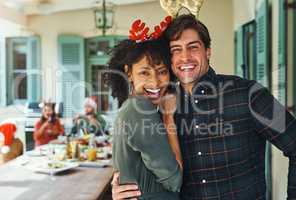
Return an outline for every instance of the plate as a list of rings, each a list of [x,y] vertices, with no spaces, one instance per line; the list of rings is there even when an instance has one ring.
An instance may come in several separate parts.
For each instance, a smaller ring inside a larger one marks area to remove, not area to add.
[[[46,156],[46,153],[42,152],[43,151],[34,150],[33,151],[29,151],[24,154],[31,157],[39,157]]]
[[[79,162],[79,167],[94,167],[101,168],[111,166],[111,160],[98,160],[94,161],[87,161]]]
[[[28,166],[29,168],[35,172],[49,174],[54,174],[52,175],[62,172],[72,169],[73,169],[79,166],[79,164],[77,163],[58,162],[44,162],[44,163]],[[53,167],[50,167],[51,166]]]

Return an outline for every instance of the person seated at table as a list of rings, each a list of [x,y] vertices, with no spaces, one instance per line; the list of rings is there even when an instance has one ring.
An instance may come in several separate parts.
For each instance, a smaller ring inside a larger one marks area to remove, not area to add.
[[[51,141],[57,139],[59,135],[63,135],[64,133],[64,129],[62,125],[61,124],[60,119],[56,116],[55,109],[55,104],[53,103],[44,103],[42,110],[42,114],[41,118],[35,125],[34,133],[33,133],[35,144],[35,146],[39,146],[42,145],[47,144]]]
[[[100,135],[104,134],[105,131],[106,123],[102,116],[97,112],[97,104],[94,99],[90,98],[92,97],[87,97],[84,102],[84,114],[78,114],[74,119],[74,125],[71,131],[72,134],[77,134],[80,130],[81,128],[84,133],[91,133],[96,135]]]
[[[23,151],[23,143],[17,138],[15,138],[15,134],[17,129],[15,124],[8,122],[10,123],[2,123],[0,126],[0,165],[5,163],[9,161],[14,159],[19,156],[22,155]]]

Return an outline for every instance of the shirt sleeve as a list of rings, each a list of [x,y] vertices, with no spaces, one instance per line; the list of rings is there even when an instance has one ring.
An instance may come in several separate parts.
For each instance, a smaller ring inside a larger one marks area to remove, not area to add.
[[[181,186],[182,182],[182,175],[181,170],[177,162],[169,144],[166,131],[164,125],[161,120],[159,115],[156,111],[155,107],[150,101],[143,99],[135,99],[135,100],[128,113],[128,128],[132,128],[130,129],[128,137],[128,144],[136,151],[140,152],[143,161],[146,167],[157,177],[157,181],[163,185],[166,189],[175,192],[180,191]]]
[[[250,105],[249,103],[250,108],[255,124],[255,128],[258,133],[259,134],[273,144],[283,152],[289,159],[288,187],[288,199],[296,199],[296,121],[294,117],[287,111],[285,107],[272,96],[268,90],[259,84],[255,82],[251,87],[249,95]]]
[[[103,131],[105,131],[106,127],[106,122],[102,116],[98,113],[96,117]]]
[[[60,119],[57,119],[57,128],[59,135],[63,135],[64,133],[64,128],[62,124],[61,123]]]

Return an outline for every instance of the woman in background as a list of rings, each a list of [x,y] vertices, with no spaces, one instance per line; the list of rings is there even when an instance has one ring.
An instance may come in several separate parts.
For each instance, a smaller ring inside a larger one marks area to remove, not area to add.
[[[34,133],[35,146],[39,146],[42,145],[47,144],[51,141],[57,139],[59,135],[63,135],[64,133],[64,129],[60,122],[60,120],[56,115],[55,111],[54,110],[55,104],[51,103],[45,103],[43,106],[41,119],[37,122],[35,126]]]

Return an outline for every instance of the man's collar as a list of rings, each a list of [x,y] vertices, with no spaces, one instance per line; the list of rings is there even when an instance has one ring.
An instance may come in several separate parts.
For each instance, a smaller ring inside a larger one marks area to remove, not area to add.
[[[209,67],[209,68],[206,74],[205,74],[196,82],[194,87],[199,84],[205,82],[215,83],[214,84],[218,83],[218,78],[216,73],[212,67]]]
[[[218,82],[218,78],[216,73],[211,66],[209,69],[195,84],[192,89],[193,91],[193,93],[195,93],[194,91],[201,89],[208,91],[211,88],[207,87],[207,86],[211,85],[209,84],[214,84],[215,88],[217,86]],[[180,85],[181,93],[185,94],[184,88],[182,87],[180,83],[177,85]]]

